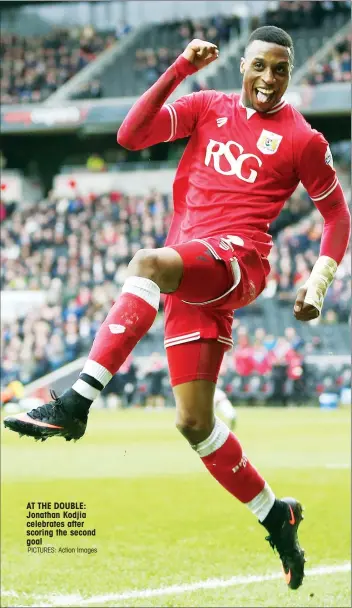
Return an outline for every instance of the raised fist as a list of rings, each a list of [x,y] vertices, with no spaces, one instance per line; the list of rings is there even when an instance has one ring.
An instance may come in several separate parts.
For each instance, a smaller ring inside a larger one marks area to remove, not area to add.
[[[199,70],[205,67],[217,59],[219,55],[219,51],[216,45],[212,43],[198,39],[193,39],[187,46],[182,55]]]

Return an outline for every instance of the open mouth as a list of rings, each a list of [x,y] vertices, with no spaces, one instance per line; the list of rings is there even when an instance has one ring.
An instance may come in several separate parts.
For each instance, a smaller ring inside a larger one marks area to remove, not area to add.
[[[263,88],[256,88],[255,91],[257,101],[261,104],[264,104],[269,102],[273,99],[274,95],[274,91],[267,90]]]

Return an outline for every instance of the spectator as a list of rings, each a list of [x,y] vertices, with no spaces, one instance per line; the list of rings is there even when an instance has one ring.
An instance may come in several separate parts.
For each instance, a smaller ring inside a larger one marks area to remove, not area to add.
[[[147,395],[146,406],[156,408],[163,407],[165,404],[165,399],[163,387],[163,380],[168,374],[167,372],[165,358],[158,352],[153,352],[148,358],[147,367],[145,371],[145,377],[147,384]]]
[[[113,191],[100,196],[79,196],[73,191],[70,197],[57,200],[53,194],[39,204],[22,206],[15,203],[3,208],[0,281],[2,289],[42,290],[46,295],[46,304],[28,313],[24,318],[3,323],[3,343],[2,382],[6,385],[17,380],[24,384],[86,353],[98,327],[121,289],[129,260],[141,246],[152,247],[162,246],[167,232],[172,206],[171,195],[162,193],[154,189],[143,196],[131,196],[119,191]],[[322,229],[322,219],[315,209],[296,224],[285,226],[280,232],[270,255],[272,269],[264,298],[276,298],[278,303],[291,305],[297,288],[304,283],[319,254],[319,241]],[[266,335],[264,330],[257,330],[253,340],[240,324],[241,311],[237,312],[234,325],[238,332],[231,368],[244,377],[269,374],[273,365],[283,365],[289,370],[289,362],[285,359],[277,363],[279,347],[285,345],[286,352],[302,353],[312,349],[321,348],[322,338],[305,345],[292,327],[285,330],[285,337]],[[327,294],[321,319],[321,323],[332,324],[346,322],[349,318],[351,264],[348,254],[338,268],[335,281]],[[301,195],[298,191],[291,204],[299,205]],[[157,393],[163,388],[162,378],[158,378],[159,386]],[[304,199],[303,214],[309,210]],[[150,370],[152,380],[155,370]]]
[[[116,42],[116,35],[110,32],[97,33],[90,25],[81,31],[77,28],[66,29],[62,28],[54,29],[48,34],[43,36],[23,37],[7,33],[2,34],[2,42],[0,51],[1,65],[1,103],[26,103],[43,101],[90,62],[94,60],[104,49]],[[94,80],[88,87],[86,96],[96,98],[101,96],[101,90],[99,81]]]
[[[4,214],[1,247],[1,287],[8,289],[43,289],[47,294],[47,304],[14,323],[4,323],[4,342],[6,353],[3,368],[3,382],[7,383],[12,379],[21,378],[26,384],[44,371],[50,371],[82,354],[94,336],[97,326],[103,319],[123,282],[127,263],[146,235],[153,248],[162,244],[166,235],[172,198],[153,191],[143,199],[115,192],[99,197],[79,197],[57,200],[52,196],[47,200],[35,205],[13,208],[11,220]],[[38,354],[33,358],[33,351]]]
[[[142,78],[146,87],[151,86],[158,78],[171,64],[183,50],[185,45],[193,38],[197,38],[206,39],[218,45],[229,42],[231,34],[238,35],[240,31],[240,21],[236,15],[228,16],[220,15],[199,20],[186,20],[181,22],[175,22],[162,25],[170,29],[170,45],[168,48],[155,46],[155,49],[146,49],[138,48],[135,53],[135,64],[134,68],[138,77]]]
[[[275,25],[284,29],[313,28],[319,28],[325,19],[341,12],[347,16],[350,11],[349,3],[336,1],[330,2],[319,2],[307,0],[275,0],[269,2],[264,17],[264,24],[268,24]]]
[[[350,82],[351,78],[351,34],[347,34],[337,42],[334,48],[325,58],[321,63],[311,62],[308,74],[304,77],[302,84],[307,84],[312,86],[332,82]]]

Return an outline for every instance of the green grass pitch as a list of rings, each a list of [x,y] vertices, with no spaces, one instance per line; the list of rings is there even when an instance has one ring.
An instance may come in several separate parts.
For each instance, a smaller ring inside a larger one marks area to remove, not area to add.
[[[301,544],[306,549],[308,575],[301,590],[289,592],[282,577],[279,560],[264,540],[265,532],[250,512],[211,478],[196,455],[174,428],[174,411],[126,411],[92,410],[86,435],[77,443],[68,443],[56,438],[40,444],[2,429],[2,601],[1,606],[236,606],[253,607],[350,606],[350,425],[350,410],[325,411],[317,409],[239,408],[237,433],[248,456],[262,473],[278,496],[294,495],[305,505],[305,519],[301,527]],[[98,549],[95,554],[75,553],[33,554],[27,552],[26,540],[27,504],[33,501],[85,502],[86,508],[85,529],[96,529],[96,537],[43,538],[43,546]]]

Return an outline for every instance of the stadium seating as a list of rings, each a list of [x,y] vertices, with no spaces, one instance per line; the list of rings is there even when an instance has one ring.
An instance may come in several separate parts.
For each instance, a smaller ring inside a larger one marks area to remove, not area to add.
[[[302,80],[302,84],[308,84],[312,86],[332,82],[350,82],[351,78],[351,34],[345,36],[337,42],[333,50],[328,53],[328,55],[318,62],[313,62],[306,77]]]
[[[3,385],[18,379],[25,384],[87,353],[96,331],[122,286],[128,261],[140,247],[159,247],[164,243],[171,212],[171,195],[153,191],[143,197],[129,196],[116,192],[97,197],[62,199],[57,200],[51,195],[39,204],[18,207],[13,203],[4,207],[1,250],[1,288],[13,290],[28,289],[45,291],[46,303],[29,312],[24,318],[5,322],[3,328],[3,348],[2,379]],[[235,312],[234,337],[237,343],[237,326],[246,327],[249,335],[262,334],[284,337],[287,327],[292,327],[299,333],[300,325],[293,317],[291,308],[297,288],[305,279],[317,256],[322,223],[316,211],[311,212],[311,205],[303,189],[299,188],[287,205],[288,214],[285,221],[276,227],[277,237],[271,256],[272,272],[266,289],[261,297],[249,307]],[[351,272],[347,255],[339,270],[338,278],[328,294],[321,323],[305,325],[305,344],[301,345],[306,354],[336,352],[349,353],[348,335],[345,322],[349,319],[350,281]],[[135,351],[136,356],[145,356],[154,351],[163,352],[162,333],[163,322],[161,314],[148,334],[138,345]],[[248,396],[254,394],[264,399],[272,394],[273,387],[267,381],[258,384],[253,380],[247,388],[236,385],[236,389]],[[291,223],[295,213],[302,219],[295,226]]]
[[[176,58],[182,52],[189,41],[196,37],[209,39],[220,46],[226,44],[231,38],[239,33],[239,21],[237,17],[214,16],[214,17],[196,21],[175,21],[167,23],[151,25],[143,31],[138,39],[122,59],[118,57],[101,75],[102,97],[128,96],[136,96],[144,92]]]
[[[112,32],[96,32],[91,26],[80,29],[76,28],[66,29],[54,29],[49,35],[28,37],[2,33],[0,49],[1,65],[1,104],[39,102],[43,101],[85,66],[96,58],[99,53],[112,44],[116,43],[116,35]],[[98,96],[99,88],[97,82],[92,82],[90,88],[90,97]]]
[[[164,24],[156,24],[144,29],[140,37],[122,58],[118,58],[101,74],[101,97],[130,96],[141,95],[180,54],[191,39],[196,37],[208,39],[217,44],[222,51],[227,43],[240,35],[240,21],[236,16],[228,17],[218,16],[194,22],[190,21],[180,22],[176,21]],[[259,23],[254,19],[252,25],[253,29],[259,25],[270,23],[282,26],[293,36],[295,44],[295,67],[299,68],[348,20],[348,11],[345,3],[338,3],[332,9],[324,8],[320,2],[278,2],[276,11],[267,12]],[[215,74],[207,79],[207,88],[226,90],[240,89],[241,85],[241,76],[238,68],[243,49],[240,49],[240,53],[229,62],[219,67]],[[194,91],[203,86],[195,80],[193,84]]]
[[[23,206],[22,201],[0,201],[2,227],[1,256],[1,290],[42,292],[45,302],[19,317],[3,321],[1,387],[16,381],[26,384],[87,353],[97,329],[121,290],[128,262],[140,247],[160,247],[164,242],[172,211],[171,195],[160,187],[160,191],[155,190],[138,197],[115,191],[99,196],[91,194],[58,198],[51,194],[39,204]],[[348,253],[326,298],[321,319],[304,326],[304,340],[300,335],[302,327],[292,316],[292,307],[297,289],[303,284],[318,255],[323,222],[303,188],[299,186],[270,230],[276,240],[270,256],[272,270],[265,291],[252,305],[236,312],[233,331],[236,346],[242,331],[247,335],[252,368],[247,376],[236,369],[236,360],[231,358],[228,371],[221,380],[232,396],[251,403],[280,400],[280,390],[286,400],[307,398],[328,388],[337,389],[346,384],[347,372],[340,362],[336,368],[327,370],[322,381],[315,368],[306,362],[312,355],[349,354],[350,289],[351,267]],[[117,39],[115,31],[97,32],[91,28],[54,30],[50,35],[35,38],[3,35],[1,46],[1,99],[3,103],[42,101]],[[138,95],[151,85],[179,54],[194,36],[217,42],[222,50],[240,34],[240,20],[234,15],[146,25],[126,53],[103,70],[100,81],[95,79],[77,93],[79,97]],[[273,23],[287,29],[294,38],[296,50],[295,66],[299,67],[347,21],[346,2],[320,3],[296,2],[271,2],[267,13],[251,24],[252,28],[265,23]],[[312,65],[306,81],[310,85],[333,80],[342,81],[350,79],[350,35],[338,41],[335,49],[320,65]],[[108,160],[93,154],[88,158],[85,171],[96,177],[90,170],[118,171],[139,169],[138,160],[150,166],[143,151],[139,156],[134,153],[132,164],[126,151],[117,148],[119,162],[110,166]],[[208,85],[222,89],[240,88],[239,54],[209,78]],[[133,357],[147,357],[152,352],[163,352],[163,317],[159,315],[151,329],[134,351]],[[334,155],[341,182],[349,189],[350,151],[349,142],[340,142]],[[139,370],[138,380],[134,380],[133,394],[143,403],[148,391],[148,382]],[[299,358],[302,376],[292,377],[289,361],[275,356],[276,352]],[[169,383],[163,383],[163,394],[168,395]],[[171,147],[176,157],[182,144]],[[264,372],[260,364],[268,363]]]
[[[196,21],[176,21],[160,24],[155,24],[145,28],[123,57],[116,58],[101,74],[101,97],[134,96],[142,94],[179,55],[191,39],[196,37],[210,40],[218,45],[222,51],[231,40],[236,39],[240,34],[240,20],[236,17],[216,16]],[[300,7],[301,2],[290,2],[288,9],[282,1],[278,17],[273,13],[266,13],[260,23],[253,19],[253,28],[260,24],[280,22],[294,38],[296,51],[295,60],[295,68],[299,67],[329,39],[336,29],[345,23],[348,17],[343,5],[338,10],[318,12],[313,3],[303,3],[305,10],[304,19],[293,20],[292,6]],[[213,76],[207,79],[207,88],[217,88],[221,90],[239,89],[241,85],[241,78],[238,68],[243,49],[225,65],[221,65]],[[195,91],[202,86],[195,81],[192,85]],[[84,95],[89,96],[86,90]]]
[[[270,24],[282,27],[293,37],[295,48],[295,69],[300,68],[324,43],[328,42],[331,37],[349,18],[349,12],[343,3],[333,3],[338,7],[333,10],[324,10],[320,3],[310,2],[276,2],[277,8],[273,11],[267,12],[259,24],[256,20],[252,26],[252,30],[259,25]],[[231,58],[231,61],[219,68],[216,73],[207,80],[207,87],[213,89],[227,90],[240,89],[242,79],[238,67],[244,49],[240,49],[238,55]],[[299,9],[304,8],[303,14]]]
[[[116,31],[95,31],[90,25],[83,28],[55,29],[47,36],[23,37],[3,33],[1,44],[1,102],[5,104],[43,101],[111,44],[116,42]],[[240,19],[236,16],[217,15],[206,19],[177,21],[146,26],[124,55],[115,59],[103,71],[101,76],[84,85],[73,95],[73,99],[125,96],[135,96],[144,92],[177,57],[192,38],[197,37],[213,41],[221,48],[240,35]],[[296,50],[295,67],[299,67],[349,18],[344,2],[335,2],[333,9],[321,7],[322,3],[306,2],[276,2],[276,8],[266,12],[259,23],[253,19],[253,28],[259,24],[272,23],[285,27],[294,38]],[[240,88],[241,82],[238,67],[243,48],[240,53],[227,64],[219,67],[215,74],[208,79],[207,87],[225,90]],[[331,76],[331,69],[318,65],[308,80],[312,82],[326,82]],[[349,80],[347,49],[340,52],[341,57],[333,56],[330,61],[341,64],[341,79]]]

